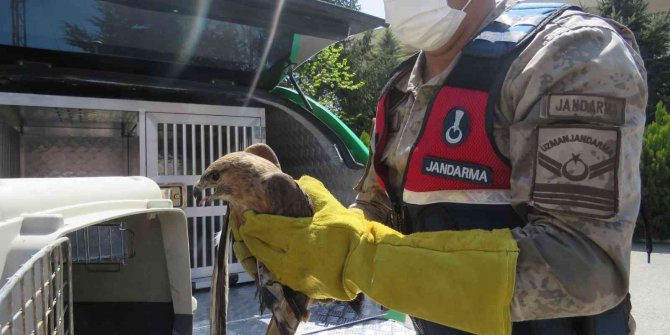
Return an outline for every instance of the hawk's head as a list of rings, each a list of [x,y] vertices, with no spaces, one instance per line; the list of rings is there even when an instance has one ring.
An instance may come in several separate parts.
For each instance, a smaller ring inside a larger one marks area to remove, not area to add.
[[[281,172],[277,158],[271,148],[263,144],[257,144],[249,147],[243,152],[236,152],[228,154],[218,159],[209,166],[200,178],[194,190],[196,199],[200,202],[205,201],[221,200],[227,202],[234,201],[245,205],[252,204],[256,206],[263,206],[263,199],[258,199],[259,195],[265,194],[263,187],[263,180],[270,175]],[[212,189],[209,195],[203,198],[202,193],[208,189]]]

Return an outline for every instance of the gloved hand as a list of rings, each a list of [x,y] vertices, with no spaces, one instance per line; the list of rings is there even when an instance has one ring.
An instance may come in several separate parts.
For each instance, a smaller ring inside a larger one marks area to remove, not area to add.
[[[233,250],[234,254],[238,261],[242,266],[246,273],[253,278],[254,278],[257,272],[257,268],[256,259],[252,254],[241,237],[238,229],[238,225],[235,221],[233,215],[228,218],[231,230],[233,237]]]
[[[480,230],[419,233],[405,236],[377,222],[366,220],[362,211],[344,208],[317,179],[303,176],[297,183],[311,196],[315,210],[313,218],[293,218],[245,212],[245,224],[240,229],[240,234],[253,254],[265,264],[281,283],[317,299],[330,298],[338,300],[351,300],[361,291],[384,306],[418,317],[476,334],[509,335],[511,331],[510,304],[514,286],[516,261],[518,248],[509,230],[484,231]]]

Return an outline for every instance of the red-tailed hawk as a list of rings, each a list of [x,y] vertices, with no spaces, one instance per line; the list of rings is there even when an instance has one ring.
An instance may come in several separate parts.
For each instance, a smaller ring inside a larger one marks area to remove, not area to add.
[[[213,193],[201,201],[223,200],[228,203],[230,222],[240,225],[244,224],[244,211],[251,210],[258,213],[273,214],[292,217],[311,217],[314,213],[310,199],[306,193],[299,187],[292,177],[282,172],[277,158],[274,152],[268,145],[256,144],[249,147],[243,152],[230,153],[218,159],[209,166],[201,177],[196,187],[196,199],[204,189],[213,189]],[[270,335],[291,335],[295,333],[300,322],[309,319],[307,307],[313,302],[309,297],[280,284],[261,262],[257,262],[256,284],[262,310],[268,307],[272,312],[273,316],[266,333]],[[211,319],[212,334],[225,334],[225,327],[227,299],[227,247],[220,247],[217,254],[212,292]],[[361,296],[349,304],[356,310],[360,312]],[[224,232],[225,242],[230,232]]]

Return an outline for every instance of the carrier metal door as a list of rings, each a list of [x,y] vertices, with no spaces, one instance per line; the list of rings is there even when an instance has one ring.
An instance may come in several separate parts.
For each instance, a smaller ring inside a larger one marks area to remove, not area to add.
[[[183,209],[188,219],[188,228],[190,248],[190,256],[192,279],[197,287],[207,287],[212,273],[215,255],[213,241],[215,233],[221,230],[227,210],[225,205],[219,201],[201,206],[193,200],[193,188],[200,176],[210,163],[226,153],[243,150],[247,146],[261,141],[260,134],[264,123],[262,109],[259,117],[210,115],[196,114],[146,113],[146,175],[159,183],[174,183],[186,185],[187,204]],[[239,263],[230,266],[230,273],[244,272]]]

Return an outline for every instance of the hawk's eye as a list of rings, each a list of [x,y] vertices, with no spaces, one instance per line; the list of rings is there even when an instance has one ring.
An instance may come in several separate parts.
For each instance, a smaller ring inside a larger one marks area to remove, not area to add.
[[[220,178],[218,177],[220,177],[218,172],[213,172],[210,176],[211,180],[216,181]]]

